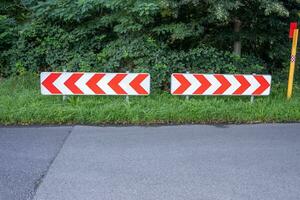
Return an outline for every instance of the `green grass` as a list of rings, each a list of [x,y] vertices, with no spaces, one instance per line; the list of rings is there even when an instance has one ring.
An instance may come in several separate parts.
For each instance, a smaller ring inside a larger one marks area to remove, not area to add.
[[[62,101],[62,96],[44,96],[40,95],[39,80],[38,76],[28,75],[0,80],[0,124],[5,125],[54,124],[140,124],[197,123],[250,123],[273,122],[291,122],[300,121],[300,88],[296,86],[292,100],[287,101],[285,97],[285,88],[277,86],[273,84],[272,89],[272,94],[267,97],[257,97],[252,105],[250,102],[250,97],[212,97],[206,96],[192,97],[186,101],[184,97],[172,96],[168,93],[158,94],[154,94],[144,97],[130,97],[130,103],[126,103],[125,97],[118,96],[77,96],[69,97],[67,101]]]

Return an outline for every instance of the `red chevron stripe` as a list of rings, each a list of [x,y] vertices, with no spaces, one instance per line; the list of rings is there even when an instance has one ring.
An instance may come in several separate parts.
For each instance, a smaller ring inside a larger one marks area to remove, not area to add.
[[[125,91],[121,88],[119,84],[127,75],[128,74],[118,74],[116,75],[115,76],[115,77],[111,79],[111,80],[108,84],[112,89],[113,90],[117,93],[115,94],[127,94],[126,91]]]
[[[148,93],[141,85],[141,83],[149,76],[146,74],[139,74],[128,84],[139,94],[148,94]]]
[[[179,81],[181,85],[172,93],[175,94],[183,94],[191,85],[191,83],[183,76],[185,75],[179,74],[173,74],[174,77]]]
[[[251,85],[245,77],[244,75],[235,75],[234,77],[236,78],[241,85],[240,86],[233,94],[236,95],[240,95],[244,93]]]
[[[96,73],[98,74],[93,75],[91,78],[86,84],[95,94],[105,94],[105,92],[96,84],[106,75],[104,74]]]
[[[203,94],[212,84],[208,81],[204,75],[200,74],[194,74],[194,76],[201,84],[202,85],[198,88],[197,89],[193,94]]]
[[[71,75],[65,83],[64,83],[67,88],[74,94],[83,94],[83,93],[75,84],[81,77],[82,75],[83,77],[83,73],[75,73]]]
[[[213,76],[221,83],[221,86],[212,94],[216,95],[220,95],[224,93],[231,85],[231,83],[223,76],[225,75],[217,74]]]
[[[260,75],[254,75],[254,78],[258,81],[260,85],[253,93],[253,95],[259,95],[263,93],[264,91],[270,87],[270,85],[266,79],[265,80],[264,76]]]
[[[50,73],[50,74],[42,83],[43,86],[52,94],[61,94],[63,93],[52,84],[58,79],[61,74],[62,73]]]

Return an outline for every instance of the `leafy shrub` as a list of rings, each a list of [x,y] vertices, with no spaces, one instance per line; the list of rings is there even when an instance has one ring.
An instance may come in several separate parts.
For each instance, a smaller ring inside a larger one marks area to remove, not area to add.
[[[250,1],[212,0],[208,1],[188,0],[163,0],[159,1],[151,0],[128,1],[124,0],[76,0],[46,0],[42,1],[32,0],[2,0],[0,6],[0,76],[8,76],[12,74],[19,74],[25,71],[38,72],[47,70],[58,71],[65,69],[69,71],[140,72],[151,72],[154,87],[164,89],[168,87],[170,74],[174,72],[225,73],[274,73],[280,80],[287,63],[290,45],[287,36],[289,20],[297,20],[300,3],[296,1],[284,1],[256,0]],[[242,57],[236,56],[231,53],[233,44],[237,39],[242,41]],[[240,32],[233,32],[233,26],[236,20],[241,21],[242,25]]]
[[[208,47],[204,45],[199,45],[199,47],[185,51],[178,51],[174,50],[155,42],[149,38],[143,38],[123,39],[114,41],[106,46],[98,55],[98,59],[100,64],[103,68],[99,70],[112,71],[119,71],[123,72],[127,71],[136,72],[147,72],[151,74],[155,89],[156,88],[167,89],[169,86],[169,80],[171,73],[179,72],[204,73],[261,73],[266,72],[266,68],[263,67],[263,62],[260,60],[252,56],[244,56],[243,58],[227,52],[223,52],[212,47]]]

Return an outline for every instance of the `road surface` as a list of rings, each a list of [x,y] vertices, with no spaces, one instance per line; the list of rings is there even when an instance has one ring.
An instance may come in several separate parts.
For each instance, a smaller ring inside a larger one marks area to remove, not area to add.
[[[256,200],[261,199],[265,200],[300,199],[300,124],[260,124],[258,125],[223,125],[217,126],[197,125],[150,127],[94,127],[84,126],[64,127],[14,128],[4,127],[0,128],[0,199],[7,200],[31,199],[38,200],[133,200],[203,200],[228,200],[235,199]]]

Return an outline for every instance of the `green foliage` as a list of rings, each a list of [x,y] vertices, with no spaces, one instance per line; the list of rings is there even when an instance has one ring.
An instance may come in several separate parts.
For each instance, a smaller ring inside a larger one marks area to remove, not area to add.
[[[268,0],[227,0],[223,1],[215,0],[202,1],[198,0],[69,0],[20,0],[16,1],[0,0],[0,76],[8,76],[12,74],[19,74],[25,71],[38,72],[48,70],[89,71],[120,72],[148,72],[152,75],[155,88],[167,89],[169,81],[169,75],[174,72],[237,73],[271,73],[280,75],[286,66],[290,51],[290,44],[287,38],[289,21],[298,19],[300,4],[297,0],[290,1]],[[242,57],[231,54],[233,43],[238,37],[242,43]],[[242,23],[241,31],[235,34],[233,30],[233,22],[239,19]]]
[[[154,88],[168,89],[169,85],[168,83],[171,73],[180,72],[211,73],[241,73],[264,72],[264,68],[262,66],[262,62],[253,57],[249,56],[239,57],[227,52],[223,52],[212,47],[208,47],[204,45],[199,45],[198,47],[185,51],[183,50],[179,51],[170,49],[165,44],[164,47],[150,38],[137,37],[127,40],[122,38],[107,45],[98,55],[98,60],[101,66],[105,67],[101,71],[105,70],[112,71],[118,71],[147,72],[151,74],[154,81]]]
[[[15,27],[15,22],[13,19],[9,18],[5,15],[0,15],[0,77],[3,76],[5,76],[11,73],[11,68],[7,62],[9,59],[8,55],[4,52],[8,49],[11,49],[13,45],[13,42],[16,40],[14,31],[13,30],[14,25]]]

